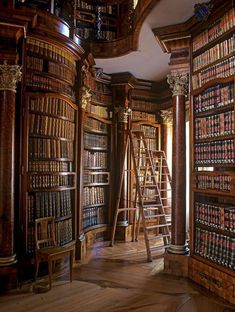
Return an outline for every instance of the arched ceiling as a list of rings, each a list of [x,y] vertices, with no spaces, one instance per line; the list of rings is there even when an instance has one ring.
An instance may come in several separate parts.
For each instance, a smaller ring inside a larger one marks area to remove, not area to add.
[[[97,67],[101,67],[107,74],[122,72],[129,72],[137,78],[141,79],[158,81],[164,79],[169,70],[168,64],[170,55],[164,53],[156,40],[152,30],[154,28],[182,23],[189,19],[193,14],[195,4],[205,2],[205,0],[161,0],[160,2],[156,1],[157,4],[147,17],[142,25],[139,38],[138,50],[130,53],[127,55],[119,57],[107,59],[95,59],[96,65]]]

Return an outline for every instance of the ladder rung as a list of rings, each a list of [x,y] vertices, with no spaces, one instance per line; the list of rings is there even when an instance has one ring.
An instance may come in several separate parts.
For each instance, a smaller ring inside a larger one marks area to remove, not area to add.
[[[156,214],[158,215],[154,214],[156,215],[151,215],[145,216],[145,219],[151,219],[163,217],[166,215],[164,214]]]
[[[159,194],[150,195],[146,194],[147,195],[142,195],[142,197],[146,197],[151,198],[159,197]]]
[[[150,207],[148,208],[153,207],[160,207],[163,205],[161,204],[148,204],[150,205],[146,204],[143,204],[143,208],[147,208]]]
[[[146,226],[146,229],[149,230],[160,228],[167,227],[168,226],[167,222],[166,224],[161,224],[149,226]]]
[[[171,191],[171,189],[159,189],[159,191]]]
[[[159,238],[170,237],[170,234],[159,234],[154,236],[150,236],[149,235],[148,240],[158,239]]]
[[[166,206],[162,206],[162,208],[171,208],[171,206],[167,205]]]

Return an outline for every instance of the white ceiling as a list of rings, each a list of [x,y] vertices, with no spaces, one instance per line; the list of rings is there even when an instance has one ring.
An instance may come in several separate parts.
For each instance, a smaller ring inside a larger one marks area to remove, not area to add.
[[[103,68],[104,72],[108,74],[122,72],[129,72],[135,76],[136,78],[157,81],[163,79],[169,71],[168,65],[170,54],[164,54],[153,34],[151,29],[159,27],[181,23],[189,19],[193,14],[195,4],[205,2],[205,0],[161,0],[155,7],[146,19],[142,26],[139,38],[139,42],[138,51],[132,52],[127,55],[115,58],[105,59],[95,59],[96,66]]]

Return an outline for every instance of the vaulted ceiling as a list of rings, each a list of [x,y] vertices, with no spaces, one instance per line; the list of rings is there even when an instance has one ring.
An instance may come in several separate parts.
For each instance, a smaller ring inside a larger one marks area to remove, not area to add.
[[[103,68],[104,72],[108,73],[129,72],[137,78],[141,79],[157,81],[164,79],[169,71],[168,63],[170,55],[163,52],[154,35],[152,29],[160,27],[182,23],[189,19],[194,14],[194,4],[205,2],[205,0],[161,0],[156,2],[156,4],[143,23],[139,34],[138,47],[137,51],[132,52],[126,55],[118,57],[106,59],[95,59],[96,66]]]

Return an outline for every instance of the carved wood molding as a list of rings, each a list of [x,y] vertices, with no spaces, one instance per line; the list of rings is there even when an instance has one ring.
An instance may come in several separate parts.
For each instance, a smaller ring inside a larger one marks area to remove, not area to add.
[[[16,92],[17,83],[20,81],[21,81],[22,72],[21,71],[21,67],[18,65],[12,65],[2,64],[4,65],[0,65],[0,90],[3,91],[10,90],[8,91]]]

